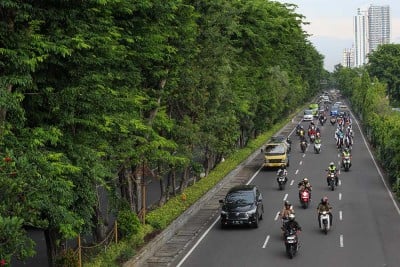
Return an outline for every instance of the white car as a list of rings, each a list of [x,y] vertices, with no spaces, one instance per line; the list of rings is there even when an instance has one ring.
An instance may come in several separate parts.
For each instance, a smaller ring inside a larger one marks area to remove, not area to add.
[[[312,121],[313,119],[313,110],[310,110],[308,109],[304,111],[303,120],[304,121]]]

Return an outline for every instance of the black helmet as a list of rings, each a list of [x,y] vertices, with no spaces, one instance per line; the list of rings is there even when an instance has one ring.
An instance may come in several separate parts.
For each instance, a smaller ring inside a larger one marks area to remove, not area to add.
[[[349,152],[349,148],[345,148],[345,150],[344,148],[345,152]]]
[[[284,204],[286,206],[291,206],[291,205],[289,201],[285,201]]]
[[[286,167],[285,163],[284,165],[283,163],[281,166],[282,169],[285,169]]]

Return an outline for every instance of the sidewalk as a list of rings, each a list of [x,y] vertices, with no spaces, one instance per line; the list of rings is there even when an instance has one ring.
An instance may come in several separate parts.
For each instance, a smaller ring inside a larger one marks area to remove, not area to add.
[[[156,267],[170,266],[175,261],[184,256],[184,251],[192,246],[201,235],[215,220],[219,216],[220,208],[219,199],[223,199],[227,192],[232,186],[247,183],[254,174],[263,164],[264,159],[261,149],[256,151],[251,155],[234,170],[230,173],[217,185],[203,196],[199,201],[194,204],[161,233],[151,241],[133,258],[122,266],[127,267]],[[287,124],[279,133],[287,136],[296,125],[302,116],[296,116],[292,122]]]

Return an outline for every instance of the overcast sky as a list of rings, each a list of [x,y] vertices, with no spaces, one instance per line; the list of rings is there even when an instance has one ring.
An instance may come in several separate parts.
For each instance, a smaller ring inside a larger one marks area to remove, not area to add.
[[[276,0],[279,2],[296,4],[298,7],[295,12],[306,16],[305,20],[311,24],[303,27],[311,35],[310,40],[316,48],[325,58],[325,68],[329,71],[333,71],[335,65],[342,62],[343,49],[347,48],[351,48],[354,42],[353,25],[353,17],[358,14],[356,9],[367,10],[370,5],[390,5],[391,27],[391,43],[400,43],[400,0],[379,0],[373,1],[351,0]]]

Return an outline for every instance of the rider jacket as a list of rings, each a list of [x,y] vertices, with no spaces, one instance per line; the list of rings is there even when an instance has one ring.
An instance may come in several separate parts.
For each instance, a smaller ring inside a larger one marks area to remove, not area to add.
[[[293,229],[296,231],[301,231],[302,229],[298,222],[294,220],[293,221],[289,221],[286,225],[285,223],[285,230],[288,230],[286,231]]]
[[[280,214],[283,219],[287,219],[288,218],[290,214],[294,213],[293,206],[288,207],[290,208],[283,207],[283,208]]]
[[[328,169],[329,172],[336,172],[336,166],[329,166]]]
[[[309,191],[313,190],[312,189],[312,187],[310,183],[309,182],[305,183],[306,182],[302,181],[298,184],[299,189],[300,188],[299,190],[301,191],[305,189],[307,189]]]
[[[320,214],[321,213],[324,211],[330,212],[332,208],[329,203],[319,203],[318,208],[317,206],[317,210]]]
[[[350,157],[350,153],[349,152],[345,152],[344,150],[343,155],[343,157]]]

